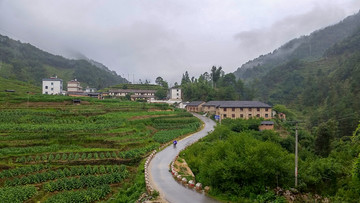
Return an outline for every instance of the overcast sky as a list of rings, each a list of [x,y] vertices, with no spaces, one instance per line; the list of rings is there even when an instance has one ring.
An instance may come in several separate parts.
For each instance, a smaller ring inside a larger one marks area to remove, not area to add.
[[[360,8],[360,0],[0,0],[0,34],[25,42],[30,43],[48,52],[73,58],[82,54],[101,63],[120,74],[133,81],[133,73],[136,81],[147,79],[154,83],[156,77],[160,76],[172,83],[181,81],[182,74],[187,70],[191,76],[196,76],[210,69],[213,65],[222,66],[226,73],[233,72],[244,63],[258,56],[272,51],[293,38],[303,35],[307,35],[316,30],[338,22],[347,16],[358,12]]]

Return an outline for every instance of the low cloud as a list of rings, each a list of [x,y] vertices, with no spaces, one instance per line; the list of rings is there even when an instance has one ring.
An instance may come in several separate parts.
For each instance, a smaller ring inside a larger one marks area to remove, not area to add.
[[[334,5],[324,7],[316,6],[311,10],[303,14],[297,15],[289,16],[273,24],[269,27],[265,27],[248,31],[244,31],[237,34],[234,37],[238,44],[240,50],[246,50],[242,53],[251,58],[257,57],[262,50],[262,54],[268,53],[279,47],[288,41],[294,38],[299,37],[303,35],[307,35],[314,31],[325,27],[332,23],[333,24],[338,22],[342,20],[346,14],[345,14],[344,10],[340,9]]]

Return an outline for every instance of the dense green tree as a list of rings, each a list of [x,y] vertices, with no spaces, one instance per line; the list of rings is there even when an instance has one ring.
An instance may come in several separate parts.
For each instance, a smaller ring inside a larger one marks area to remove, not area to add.
[[[315,153],[323,157],[327,157],[330,154],[331,150],[331,143],[335,137],[337,132],[337,125],[335,121],[333,120],[329,120],[328,122],[320,124],[316,131],[315,148]]]

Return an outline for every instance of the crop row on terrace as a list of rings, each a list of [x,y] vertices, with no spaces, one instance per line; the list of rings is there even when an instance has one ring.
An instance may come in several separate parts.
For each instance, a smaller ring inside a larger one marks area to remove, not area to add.
[[[38,97],[30,95],[28,104],[24,98],[11,99],[4,105],[0,100],[0,169],[0,198],[6,202],[38,201],[45,202],[90,202],[112,198],[117,202],[133,202],[139,197],[132,194],[140,194],[145,191],[145,187],[141,187],[143,178],[139,177],[137,169],[142,167],[140,161],[150,152],[158,148],[162,144],[183,135],[196,131],[201,123],[190,114],[182,111],[171,109],[168,105],[163,105],[132,102],[119,102],[119,100],[102,100],[84,99],[85,103],[80,105],[71,105],[69,98],[60,96],[49,97],[42,95]],[[126,163],[126,165],[120,167],[119,163]]]
[[[153,150],[159,147],[160,145],[156,143],[152,144],[144,147],[131,149],[132,150],[118,152],[118,151],[97,152],[79,153],[57,153],[45,154],[33,156],[20,156],[13,160],[16,163],[36,163],[47,162],[68,161],[91,160],[115,159],[125,159],[138,158],[144,155],[148,152]]]

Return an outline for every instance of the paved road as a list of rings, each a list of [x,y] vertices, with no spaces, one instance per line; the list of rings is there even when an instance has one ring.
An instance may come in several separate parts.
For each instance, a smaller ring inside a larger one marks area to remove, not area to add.
[[[218,202],[213,199],[203,194],[199,193],[194,190],[185,187],[176,181],[174,179],[169,171],[169,165],[174,158],[179,152],[180,150],[193,143],[199,139],[207,135],[208,132],[212,131],[215,125],[215,122],[208,118],[195,114],[193,114],[197,117],[202,120],[205,124],[204,129],[182,140],[180,140],[175,148],[171,145],[155,155],[150,164],[149,167],[153,183],[155,187],[160,193],[163,198],[167,201],[171,203],[187,203],[191,202],[208,203],[213,203]]]

